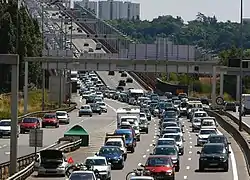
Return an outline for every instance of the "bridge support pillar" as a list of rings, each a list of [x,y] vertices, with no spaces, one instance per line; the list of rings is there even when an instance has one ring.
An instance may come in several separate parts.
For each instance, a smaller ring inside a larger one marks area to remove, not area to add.
[[[224,73],[222,72],[220,72],[220,96],[223,97],[224,91]]]
[[[212,86],[212,107],[215,107],[216,105],[216,66],[213,66],[213,71]]]
[[[49,101],[57,102],[59,105],[59,107],[64,100],[65,96],[65,83],[64,76],[61,74],[57,76],[50,76],[49,79]]]
[[[240,99],[240,82],[241,80],[239,74],[237,77],[236,90],[236,101],[239,101]]]

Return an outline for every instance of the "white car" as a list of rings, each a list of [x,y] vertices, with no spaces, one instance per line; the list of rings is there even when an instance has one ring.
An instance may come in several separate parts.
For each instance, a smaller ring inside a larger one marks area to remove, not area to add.
[[[136,137],[137,141],[140,141],[140,128],[138,122],[135,122],[132,126],[135,132]]]
[[[131,180],[154,180],[154,178],[149,176],[134,176],[129,179]]]
[[[106,102],[97,102],[98,106],[99,105],[103,112],[107,113],[107,107],[105,103]]]
[[[4,119],[0,121],[0,137],[7,136],[11,136],[11,120],[9,119]],[[20,129],[18,125],[17,130],[17,137],[19,137]]]
[[[173,129],[174,130],[181,135],[182,139],[183,137],[183,133],[180,127],[166,127],[163,129]]]
[[[174,138],[178,147],[179,147],[179,154],[182,155],[184,154],[184,141],[182,137],[181,137],[179,133],[167,133],[169,134],[165,134],[164,133],[163,138]]]
[[[77,180],[81,179],[96,180],[100,180],[97,178],[96,177],[93,171],[75,171],[73,172],[72,172],[70,176],[67,180]]]
[[[140,113],[140,120],[145,121],[147,121],[147,118],[146,113]]]
[[[92,169],[98,170],[101,177],[101,179],[107,180],[111,179],[111,164],[107,162],[106,158],[104,157],[98,156],[94,156],[92,157],[87,157],[84,164],[87,166],[90,166],[94,168]]]
[[[62,123],[69,124],[70,120],[69,114],[65,111],[56,111],[56,115],[58,120],[59,120],[59,123]]]
[[[103,100],[104,97],[102,92],[96,92],[96,96],[101,97]]]
[[[215,129],[200,129],[199,133],[196,134],[197,138],[197,146],[200,146],[206,143],[208,138],[211,134],[218,134],[217,130]]]
[[[200,130],[201,126],[201,119],[199,118],[194,118],[192,122],[192,132],[194,132],[196,130]]]
[[[194,111],[192,118],[191,117],[191,122],[192,122],[194,118],[199,118],[208,117],[208,114],[204,111],[196,111],[195,113]]]
[[[179,148],[174,138],[159,138],[157,141],[156,145],[154,143],[154,146],[162,145],[175,145],[178,151],[179,151]]]

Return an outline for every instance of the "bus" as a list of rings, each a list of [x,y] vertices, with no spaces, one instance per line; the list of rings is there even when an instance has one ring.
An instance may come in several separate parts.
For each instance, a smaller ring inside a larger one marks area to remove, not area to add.
[[[135,98],[137,101],[137,98],[143,96],[144,95],[144,91],[141,89],[129,89],[129,96]]]

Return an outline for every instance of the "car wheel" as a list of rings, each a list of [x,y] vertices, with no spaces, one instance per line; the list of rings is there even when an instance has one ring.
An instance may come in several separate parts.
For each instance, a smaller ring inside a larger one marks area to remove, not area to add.
[[[92,114],[89,116],[92,117]]]
[[[178,165],[175,169],[176,172],[179,172],[180,170],[180,166]]]
[[[42,125],[42,128],[45,128],[45,125]]]
[[[131,149],[131,153],[134,153],[135,149],[133,146]]]
[[[200,163],[199,166],[199,171],[202,172],[204,171],[204,165],[203,167]]]
[[[144,132],[147,134],[148,134],[148,129]]]

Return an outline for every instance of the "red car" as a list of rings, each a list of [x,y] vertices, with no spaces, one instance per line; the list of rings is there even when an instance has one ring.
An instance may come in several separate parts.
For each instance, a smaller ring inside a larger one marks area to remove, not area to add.
[[[47,126],[55,126],[57,129],[59,126],[59,121],[56,115],[56,113],[46,113],[43,118],[42,123],[42,127],[45,128]]]
[[[153,178],[157,179],[170,180],[174,180],[175,178],[175,168],[173,164],[170,156],[162,155],[150,155],[148,158],[146,163],[144,167],[145,170],[143,175],[155,177]]]
[[[23,134],[26,132],[27,132],[31,129],[36,129],[40,128],[40,119],[36,117],[25,117],[20,124],[20,133]]]

